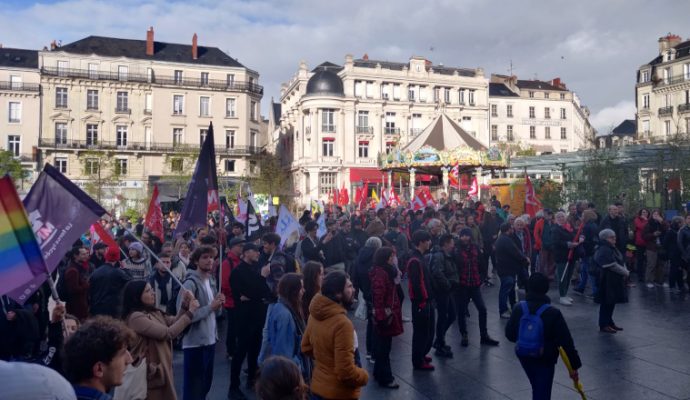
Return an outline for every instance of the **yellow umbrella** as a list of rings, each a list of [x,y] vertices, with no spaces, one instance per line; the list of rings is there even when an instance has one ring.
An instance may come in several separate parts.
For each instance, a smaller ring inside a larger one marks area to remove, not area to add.
[[[570,375],[572,376],[574,370],[573,369],[570,361],[565,351],[562,347],[559,347],[559,351],[562,359]],[[583,386],[579,379],[580,378],[574,378],[573,381],[574,388],[576,389],[581,396],[581,400],[587,400],[586,396],[584,392]]]

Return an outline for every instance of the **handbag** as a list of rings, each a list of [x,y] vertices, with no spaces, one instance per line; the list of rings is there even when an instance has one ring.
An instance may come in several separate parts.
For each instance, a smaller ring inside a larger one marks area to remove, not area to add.
[[[122,385],[115,387],[113,400],[145,400],[147,397],[147,361],[145,357],[140,359],[139,365],[135,366],[132,364],[128,365],[124,373]]]

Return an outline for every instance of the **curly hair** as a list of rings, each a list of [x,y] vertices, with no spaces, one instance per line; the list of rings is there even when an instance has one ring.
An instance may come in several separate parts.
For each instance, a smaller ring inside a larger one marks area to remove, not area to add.
[[[308,387],[304,382],[299,367],[293,361],[281,356],[274,356],[269,358],[262,364],[259,377],[256,383],[255,390],[258,400],[306,400],[308,395]]]
[[[120,351],[127,348],[135,338],[135,334],[121,321],[105,316],[97,316],[84,323],[65,343],[63,351],[63,357],[65,376],[71,383],[76,384],[87,380],[93,377],[93,367],[98,361],[108,365]]]

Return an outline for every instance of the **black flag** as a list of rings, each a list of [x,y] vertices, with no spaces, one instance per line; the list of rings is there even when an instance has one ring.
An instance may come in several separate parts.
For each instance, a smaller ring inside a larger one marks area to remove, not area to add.
[[[262,229],[261,223],[260,219],[255,211],[251,201],[247,201],[247,219],[245,225],[246,234],[247,240],[251,241],[256,240],[261,233]]]

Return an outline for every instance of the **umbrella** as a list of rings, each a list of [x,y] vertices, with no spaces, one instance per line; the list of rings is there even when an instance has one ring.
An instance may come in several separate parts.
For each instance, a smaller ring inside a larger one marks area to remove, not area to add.
[[[559,347],[559,352],[562,359],[570,375],[572,376],[573,370],[571,363],[565,351],[562,347]],[[586,396],[584,392],[583,386],[579,378],[573,378],[573,386],[581,396],[581,400],[587,400]]]

